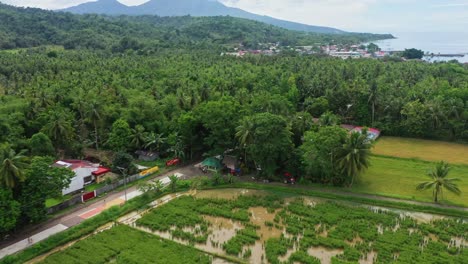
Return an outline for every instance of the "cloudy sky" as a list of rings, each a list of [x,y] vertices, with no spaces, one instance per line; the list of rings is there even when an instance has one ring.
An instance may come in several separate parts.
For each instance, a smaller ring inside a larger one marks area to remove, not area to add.
[[[250,12],[303,23],[315,25],[331,26],[350,31],[385,33],[412,32],[468,32],[468,0],[219,0],[227,5],[240,8]],[[57,9],[71,6],[91,0],[0,0],[2,2],[20,6],[31,6],[49,9]],[[118,0],[126,5],[138,5],[149,0]]]

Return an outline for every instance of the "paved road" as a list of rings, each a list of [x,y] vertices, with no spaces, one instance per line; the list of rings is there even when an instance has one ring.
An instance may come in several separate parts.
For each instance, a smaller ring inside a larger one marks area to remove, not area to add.
[[[97,199],[88,204],[86,204],[75,210],[64,215],[51,220],[39,226],[32,232],[26,235],[21,236],[8,244],[2,245],[2,249],[0,249],[0,259],[8,255],[10,255],[20,251],[53,235],[79,224],[85,220],[92,217],[113,206],[121,204],[125,202],[125,190],[123,190],[118,192],[110,194],[102,198]],[[200,171],[191,164],[166,173],[154,178],[154,181],[159,180],[167,184],[169,181],[168,176],[176,175],[180,178],[184,178],[199,175]],[[127,189],[127,199],[130,200],[142,194],[137,188],[136,185]]]

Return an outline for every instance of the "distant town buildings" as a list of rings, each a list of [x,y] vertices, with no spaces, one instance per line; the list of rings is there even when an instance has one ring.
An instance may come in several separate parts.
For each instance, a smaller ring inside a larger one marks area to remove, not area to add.
[[[238,46],[241,48],[235,48],[233,52],[226,52],[221,54],[222,56],[226,55],[229,56],[242,57],[246,55],[266,55],[270,56],[278,54],[285,51],[289,51],[296,52],[303,55],[322,54],[344,59],[371,58],[381,58],[393,55],[392,52],[383,51],[370,49],[369,46],[361,45],[325,45],[319,44],[304,46],[297,46],[293,47],[287,46],[286,47],[282,46],[278,43],[269,43],[263,44],[259,43],[258,46],[263,47],[262,49],[244,49],[243,45]],[[378,48],[379,48],[375,45],[373,46]]]

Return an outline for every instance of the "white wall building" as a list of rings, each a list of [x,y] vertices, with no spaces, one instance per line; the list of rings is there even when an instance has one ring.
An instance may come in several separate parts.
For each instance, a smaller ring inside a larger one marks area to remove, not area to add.
[[[70,185],[66,188],[62,190],[62,194],[64,195],[78,191],[83,189],[85,185],[92,183],[95,179],[95,176],[91,173],[99,169],[99,164],[95,164],[88,161],[78,160],[62,160],[54,163],[52,166],[59,167],[63,167],[71,169],[75,174],[71,181]]]

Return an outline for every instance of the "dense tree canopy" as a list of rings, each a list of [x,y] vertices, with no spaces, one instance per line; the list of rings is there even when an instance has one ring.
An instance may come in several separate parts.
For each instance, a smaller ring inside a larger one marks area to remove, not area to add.
[[[13,199],[21,204],[7,203],[13,214],[0,221],[0,232],[10,229],[19,205],[22,213],[21,222],[28,223],[44,219],[44,198],[54,196],[67,182],[50,183],[48,178],[65,173],[48,169],[51,161],[41,156],[49,155],[81,158],[85,147],[115,151],[114,168],[121,167],[132,173],[134,151],[140,149],[155,150],[167,157],[174,156],[193,159],[222,154],[228,150],[242,157],[245,168],[258,170],[262,176],[271,178],[287,170],[305,179],[326,184],[345,185],[367,166],[363,158],[369,154],[364,138],[349,135],[339,123],[375,127],[387,135],[428,138],[464,142],[468,142],[468,66],[453,62],[431,64],[418,61],[399,61],[364,59],[346,60],[318,55],[299,55],[292,51],[273,56],[247,55],[241,58],[220,55],[220,51],[237,46],[256,48],[260,43],[277,42],[293,45],[307,44],[311,41],[329,43],[358,42],[373,36],[350,35],[342,37],[291,32],[247,20],[228,18],[214,18],[105,17],[94,15],[79,16],[28,9],[19,10],[1,5],[0,20],[9,22],[0,24],[0,49],[39,46],[35,48],[0,51],[0,199]],[[35,206],[35,210],[23,211],[29,206]]]

